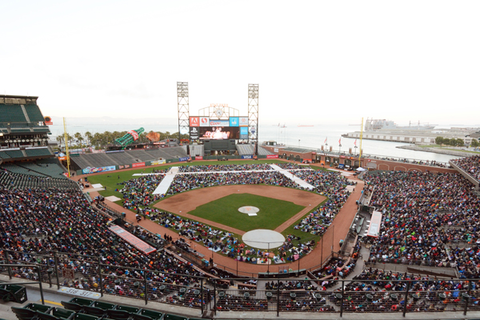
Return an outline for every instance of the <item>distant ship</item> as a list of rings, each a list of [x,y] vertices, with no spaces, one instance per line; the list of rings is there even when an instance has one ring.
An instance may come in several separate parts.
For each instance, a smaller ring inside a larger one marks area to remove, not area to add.
[[[394,122],[390,120],[382,119],[367,119],[365,123],[364,129],[365,131],[388,130],[430,130],[434,129],[436,125],[420,124],[420,120],[417,125],[413,124],[410,121],[409,126],[399,126]]]

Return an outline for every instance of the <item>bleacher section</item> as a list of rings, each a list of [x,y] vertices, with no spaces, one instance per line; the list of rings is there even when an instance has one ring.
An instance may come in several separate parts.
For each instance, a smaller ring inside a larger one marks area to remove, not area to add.
[[[239,155],[253,155],[255,152],[254,145],[248,144],[237,144],[237,150]]]
[[[148,161],[153,161],[161,159],[175,159],[187,157],[186,147],[170,147],[168,148],[132,150],[125,150],[122,152],[100,153],[92,154],[83,154],[72,156],[71,160],[80,170],[88,167],[102,167],[118,165],[118,166]]]
[[[65,179],[67,178],[64,175],[64,170],[55,158],[48,159],[44,159],[35,161],[25,162],[26,161],[11,163],[6,163],[1,165],[1,167],[11,172],[23,174],[35,175],[35,176],[56,178]]]
[[[78,190],[78,187],[77,183],[67,179],[57,178],[43,177],[37,176],[30,174],[24,174],[0,170],[0,185],[1,185],[8,189],[21,188],[56,188],[74,190]]]
[[[48,148],[49,147],[38,147],[36,148],[27,148],[26,147],[25,152],[27,156],[28,157],[47,156],[52,155],[52,154]]]
[[[5,159],[24,158],[25,156],[21,150],[19,149],[5,149],[1,151],[0,152],[0,158],[1,156],[4,160]]]

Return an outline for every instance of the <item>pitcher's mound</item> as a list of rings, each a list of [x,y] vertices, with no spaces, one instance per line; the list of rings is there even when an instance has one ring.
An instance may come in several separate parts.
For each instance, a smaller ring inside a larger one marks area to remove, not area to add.
[[[259,208],[251,206],[243,206],[238,209],[238,211],[242,213],[247,214],[250,216],[256,216],[259,211]]]

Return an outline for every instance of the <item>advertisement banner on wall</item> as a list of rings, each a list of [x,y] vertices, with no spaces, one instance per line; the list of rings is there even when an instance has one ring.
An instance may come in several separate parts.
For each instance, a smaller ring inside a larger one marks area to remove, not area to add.
[[[229,121],[227,120],[210,120],[210,126],[213,127],[229,127]]]
[[[229,123],[230,127],[238,127],[239,125],[239,117],[230,117],[229,119]]]
[[[129,164],[127,165],[119,165],[119,168],[117,169],[126,169],[131,168],[131,165]]]
[[[252,159],[253,157],[253,155],[242,155],[241,158],[244,159]]]
[[[203,160],[203,156],[195,156],[195,160]]]
[[[240,139],[248,139],[248,127],[240,127]]]
[[[189,122],[189,126],[192,127],[198,127],[200,126],[199,117],[190,117],[189,120],[190,120]]]
[[[248,127],[248,117],[239,117],[239,126],[242,127]]]
[[[85,174],[89,174],[103,172],[112,171],[116,170],[116,166],[108,166],[104,167],[88,167],[82,170],[82,173]]]
[[[200,135],[199,134],[199,128],[195,127],[191,127],[190,126],[189,131],[190,140],[198,140]]]
[[[277,159],[278,157],[278,155],[267,155],[267,159]]]
[[[139,163],[134,163],[132,164],[132,168],[143,167],[145,166],[145,162],[141,162]]]
[[[199,118],[200,120],[200,127],[206,127],[210,126],[210,121],[209,117],[201,117]]]
[[[151,165],[158,165],[166,163],[166,160],[164,159],[160,160],[151,161]]]
[[[181,157],[183,158],[179,158],[179,160],[180,162],[187,161],[191,158],[187,157]]]

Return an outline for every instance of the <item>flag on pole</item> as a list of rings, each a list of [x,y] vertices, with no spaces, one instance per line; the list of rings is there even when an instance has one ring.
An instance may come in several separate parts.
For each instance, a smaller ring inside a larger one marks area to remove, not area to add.
[[[327,137],[324,142],[325,145],[327,142]]]
[[[357,139],[355,139],[354,144],[355,147],[356,145]]]
[[[341,145],[341,137],[339,140],[339,145]]]

